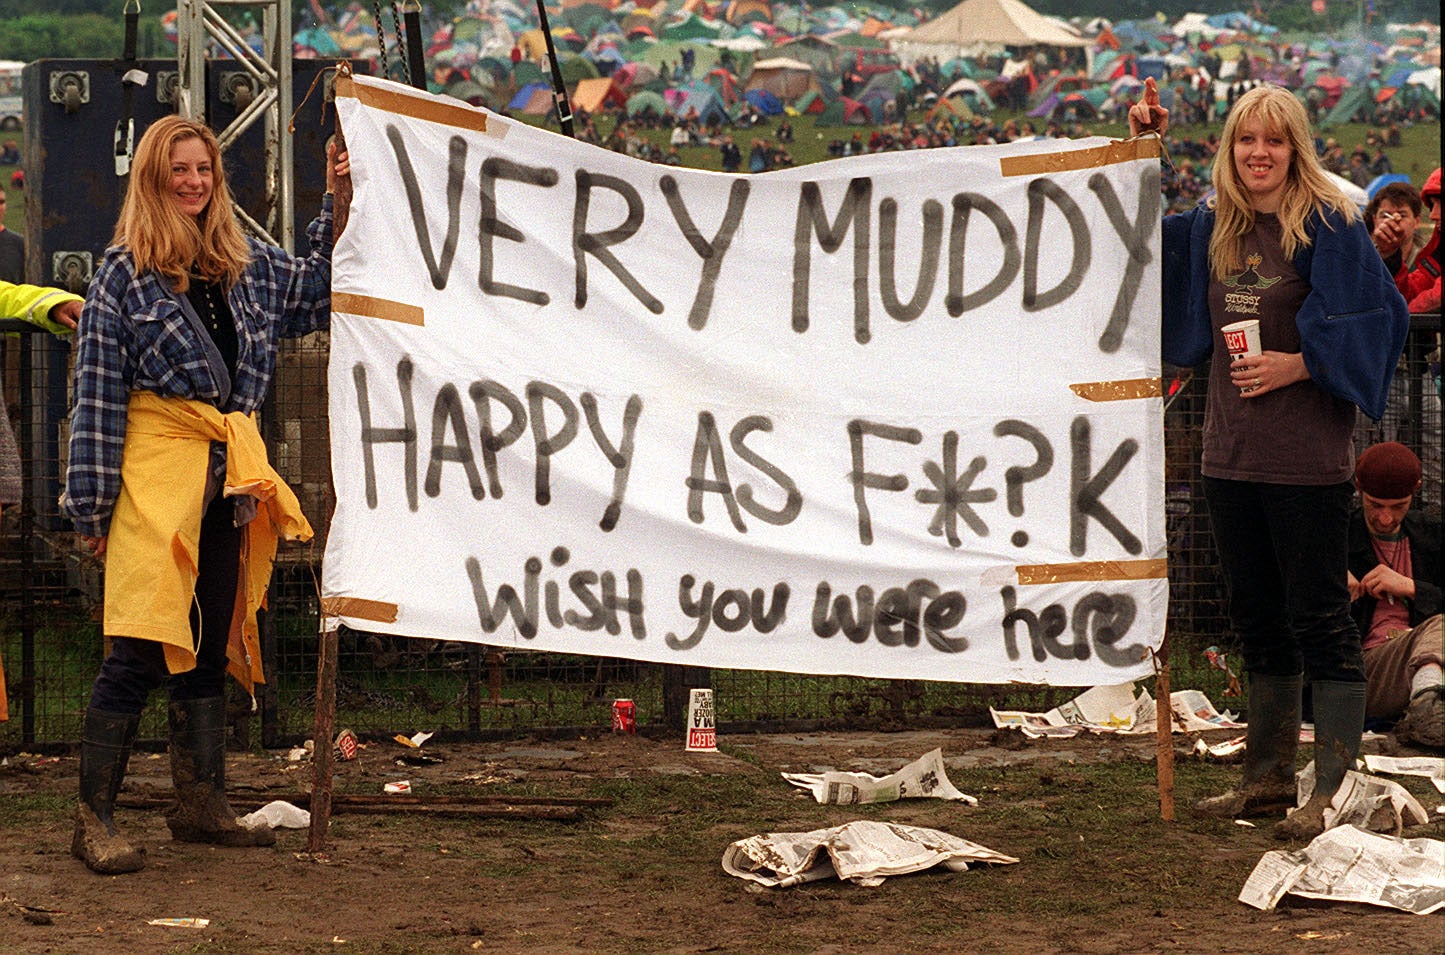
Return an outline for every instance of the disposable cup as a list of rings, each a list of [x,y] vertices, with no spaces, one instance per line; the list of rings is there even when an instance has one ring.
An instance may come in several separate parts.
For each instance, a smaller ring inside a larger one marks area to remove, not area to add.
[[[691,689],[689,693],[689,702],[686,731],[686,740],[685,751],[694,752],[717,752],[713,691],[709,689]]]
[[[1262,353],[1259,321],[1255,319],[1248,319],[1223,326],[1221,329],[1226,347],[1232,358],[1244,356],[1256,356]]]
[[[1257,356],[1262,353],[1258,319],[1248,319],[1226,325],[1221,328],[1227,350],[1233,360],[1243,357]],[[1257,386],[1252,385],[1241,388],[1241,392],[1248,393],[1255,391]]]

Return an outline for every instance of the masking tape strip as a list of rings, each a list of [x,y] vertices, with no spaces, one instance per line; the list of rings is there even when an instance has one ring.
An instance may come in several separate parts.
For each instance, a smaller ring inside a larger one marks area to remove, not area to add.
[[[355,82],[350,76],[338,75],[333,88],[335,97],[355,97],[368,107],[440,124],[487,133],[487,118],[485,114],[462,104],[452,105],[429,98],[414,96]]]
[[[392,321],[424,327],[424,311],[421,307],[376,297],[344,292],[333,292],[331,299],[332,312],[337,312]]]
[[[366,620],[389,623],[395,623],[399,614],[397,604],[355,597],[328,597],[321,600],[321,608],[324,614]]]
[[[1098,167],[1143,159],[1157,158],[1162,154],[1158,137],[1147,136],[1139,138],[1117,141],[1099,147],[1004,158],[999,161],[1002,176],[1033,176]]]
[[[1167,558],[1152,559],[1025,565],[1019,565],[1015,568],[1020,585],[1113,580],[1138,580],[1167,577]]]
[[[1162,379],[1158,378],[1142,378],[1128,380],[1073,383],[1069,385],[1070,390],[1080,397],[1094,402],[1128,400],[1162,397],[1163,393]]]

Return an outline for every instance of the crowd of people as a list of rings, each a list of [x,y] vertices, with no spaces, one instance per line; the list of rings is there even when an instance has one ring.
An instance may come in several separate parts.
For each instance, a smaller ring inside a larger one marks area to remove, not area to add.
[[[702,146],[718,150],[718,168],[726,172],[764,172],[794,165],[786,145],[793,140],[793,124],[786,114],[778,118],[774,136],[752,135],[746,163],[730,161],[735,137],[744,128],[756,133],[772,125],[772,120],[753,111],[747,123],[725,123],[718,114],[701,121],[695,110],[675,117],[649,108],[630,115],[615,105],[602,111],[611,120],[611,132],[600,133],[597,116],[580,110],[574,118],[579,139],[641,159],[673,165],[683,165],[682,148]],[[917,117],[855,127],[847,134],[830,137],[825,149],[829,159],[900,150],[995,144],[1042,138],[1080,138],[1092,134],[1089,125],[1078,117],[1003,119],[945,107],[909,114],[912,99],[900,115]],[[1163,167],[1163,200],[1169,211],[1185,211],[1210,193],[1212,162],[1221,142],[1218,132],[1178,130],[1166,136],[1167,163]],[[1364,141],[1347,154],[1336,138],[1314,134],[1311,142],[1323,168],[1365,189],[1379,177],[1395,173],[1389,151],[1402,143],[1402,123],[1392,120],[1367,130]],[[668,129],[668,146],[657,145],[643,131]],[[1199,124],[1210,118],[1208,110],[1184,110]],[[927,75],[926,60],[917,65],[919,75]],[[1120,104],[1126,110],[1133,101]]]

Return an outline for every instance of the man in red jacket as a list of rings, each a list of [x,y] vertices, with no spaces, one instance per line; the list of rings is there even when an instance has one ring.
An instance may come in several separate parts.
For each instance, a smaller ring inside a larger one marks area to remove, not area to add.
[[[1397,285],[1407,301],[1411,313],[1439,312],[1441,300],[1440,223],[1441,168],[1437,167],[1427,179],[1421,190],[1421,198],[1428,220],[1434,225],[1434,232],[1428,243],[1415,258],[1413,266],[1396,274]]]

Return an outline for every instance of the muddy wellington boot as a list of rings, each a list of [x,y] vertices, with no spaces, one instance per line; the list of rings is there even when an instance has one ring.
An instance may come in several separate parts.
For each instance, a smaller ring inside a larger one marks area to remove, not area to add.
[[[225,793],[225,762],[226,714],[223,696],[202,699],[173,702],[169,706],[171,768],[177,803],[167,812],[166,821],[174,839],[181,841],[239,847],[274,845],[275,834],[265,823],[254,829],[243,826],[229,806]]]
[[[1323,815],[1349,770],[1353,769],[1359,752],[1365,712],[1365,684],[1328,681],[1312,683],[1315,724],[1314,764],[1315,768],[1314,790],[1308,801],[1275,826],[1275,838],[1287,840],[1312,840],[1325,830]]]
[[[140,716],[88,709],[85,716],[80,757],[79,803],[76,809],[76,824],[71,847],[72,855],[81,860],[93,871],[100,874],[123,874],[141,870],[145,864],[145,853],[118,832],[113,821],[113,806],[121,787]]]
[[[1245,761],[1241,781],[1228,792],[1201,800],[1195,807],[1198,813],[1224,818],[1237,818],[1281,811],[1296,804],[1295,768],[1301,716],[1302,675],[1280,676],[1250,674]]]

